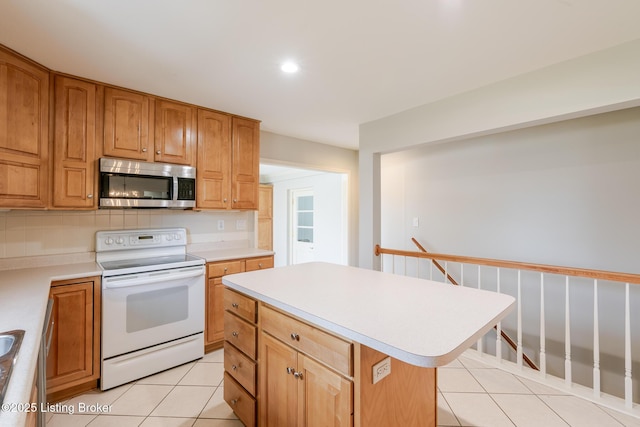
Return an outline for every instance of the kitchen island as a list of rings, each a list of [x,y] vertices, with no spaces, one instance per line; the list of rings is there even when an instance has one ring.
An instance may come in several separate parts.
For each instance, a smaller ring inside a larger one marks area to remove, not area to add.
[[[507,295],[363,269],[324,263],[310,263],[267,270],[226,276],[222,281],[228,287],[225,301],[230,321],[225,321],[225,367],[227,354],[247,356],[244,367],[250,362],[257,373],[252,380],[238,379],[239,364],[233,363],[225,376],[225,397],[246,425],[306,425],[308,419],[327,418],[328,425],[383,426],[436,426],[436,368],[452,361],[510,312],[516,300]],[[247,315],[246,308],[258,312]]]

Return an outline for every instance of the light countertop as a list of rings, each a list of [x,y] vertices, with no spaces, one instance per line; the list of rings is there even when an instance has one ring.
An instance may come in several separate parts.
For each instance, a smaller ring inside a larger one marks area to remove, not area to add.
[[[194,249],[187,251],[192,255],[202,258],[209,262],[225,261],[228,260],[250,258],[275,255],[273,251],[271,251],[253,248],[225,248],[223,249]]]
[[[229,287],[337,334],[411,364],[424,367],[437,367],[450,363],[510,312],[515,304],[515,299],[508,295],[375,271],[326,263],[308,263],[291,266],[223,276],[223,283]]]
[[[5,396],[3,403],[30,403],[31,392],[36,368],[41,336],[51,282],[56,281],[95,276],[103,274],[101,268],[94,262],[86,262],[53,266],[26,268],[0,271],[0,332],[18,329],[24,329],[25,333]],[[26,417],[26,412],[8,412],[0,411],[0,426],[20,426],[24,424]]]

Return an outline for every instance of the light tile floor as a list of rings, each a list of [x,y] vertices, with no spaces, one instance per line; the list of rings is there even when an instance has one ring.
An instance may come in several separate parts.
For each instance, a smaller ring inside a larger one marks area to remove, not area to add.
[[[59,413],[48,413],[48,427],[100,426],[131,427],[243,427],[223,399],[223,351],[219,350],[208,354],[202,359],[104,392],[92,391],[58,405]],[[483,426],[490,427],[513,426],[521,427],[592,426],[602,427],[613,426],[640,427],[640,420],[602,407],[537,383],[488,366],[463,355],[451,364],[438,370],[438,426]],[[85,412],[92,405],[111,405],[107,413]]]

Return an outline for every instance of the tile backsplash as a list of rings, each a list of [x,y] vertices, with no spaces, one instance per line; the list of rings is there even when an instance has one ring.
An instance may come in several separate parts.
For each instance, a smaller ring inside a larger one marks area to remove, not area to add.
[[[95,252],[95,232],[102,230],[109,230],[143,228],[184,227],[188,230],[188,244],[216,243],[224,241],[248,240],[251,246],[254,241],[254,212],[205,212],[174,210],[130,210],[67,211],[25,211],[15,210],[0,212],[0,259],[19,257]],[[220,231],[219,226],[225,228]]]

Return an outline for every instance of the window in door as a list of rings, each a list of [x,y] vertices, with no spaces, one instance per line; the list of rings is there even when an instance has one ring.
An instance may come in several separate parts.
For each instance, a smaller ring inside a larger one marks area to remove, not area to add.
[[[291,194],[292,208],[292,225],[291,264],[295,264],[314,261],[314,198],[313,191],[309,189],[303,190],[292,190]]]

